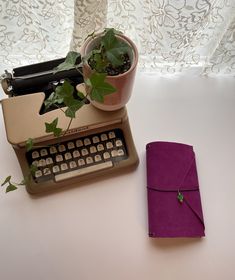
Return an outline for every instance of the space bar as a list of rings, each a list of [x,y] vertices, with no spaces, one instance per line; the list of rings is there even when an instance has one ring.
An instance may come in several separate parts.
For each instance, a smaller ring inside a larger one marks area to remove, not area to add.
[[[62,181],[63,180],[72,178],[77,176],[84,175],[90,173],[91,173],[105,169],[112,167],[113,165],[112,161],[109,161],[105,162],[90,166],[82,168],[75,170],[70,171],[65,173],[59,174],[55,176],[55,181],[58,182]]]

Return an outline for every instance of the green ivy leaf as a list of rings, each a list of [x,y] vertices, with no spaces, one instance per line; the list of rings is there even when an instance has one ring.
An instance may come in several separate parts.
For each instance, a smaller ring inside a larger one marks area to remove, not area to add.
[[[106,52],[106,54],[108,59],[114,67],[117,67],[122,65],[124,60],[123,56],[122,55],[126,53],[127,53],[128,48],[125,46],[121,47],[119,47],[113,48],[113,49]]]
[[[64,62],[63,62],[56,67],[54,73],[61,71],[69,70],[74,68],[76,64],[77,58],[80,57],[80,54],[76,52],[72,51],[70,51],[67,55]]]
[[[96,89],[92,89],[91,96],[92,99],[98,101],[99,102],[103,102],[104,100],[104,98],[102,94],[100,94],[100,92]]]
[[[34,145],[33,140],[32,138],[28,138],[28,140],[26,142],[26,151],[30,151],[33,147],[33,143]]]
[[[87,80],[86,83],[91,86],[91,98],[99,102],[103,102],[104,98],[104,96],[112,93],[116,91],[116,89],[110,84],[106,82],[105,83],[106,74],[101,73],[97,73],[95,72],[89,77],[91,78]]]
[[[76,63],[77,58],[80,57],[80,53],[74,51],[70,51],[70,53],[69,51],[66,57],[65,62],[71,64],[75,65]]]
[[[92,85],[90,79],[86,79],[85,82],[86,85],[90,87],[92,87]]]
[[[102,37],[102,41],[101,41],[106,51],[107,51],[113,48],[118,42],[117,37],[116,39],[115,33],[113,28],[109,29],[107,29],[104,36]]]
[[[58,87],[57,86],[56,93],[59,98],[63,99],[64,104],[68,107],[65,112],[66,117],[75,118],[75,115],[76,111],[80,109],[84,104],[84,102],[82,101],[80,101],[74,98],[73,94],[74,90],[73,86],[67,81],[64,81],[63,85]]]
[[[32,164],[30,166],[30,173],[33,177],[35,174],[35,173],[38,169],[38,167],[36,165]],[[25,178],[25,182],[26,181],[30,178]]]
[[[59,104],[63,103],[63,98],[62,98],[59,96],[58,95],[56,92],[52,92],[48,98],[44,101],[45,109],[46,110],[51,106],[55,104]]]
[[[77,94],[79,98],[84,99],[86,98],[84,94],[80,91],[77,91]]]
[[[71,118],[75,118],[75,115],[78,110],[85,104],[81,101],[75,100],[77,101],[72,101],[74,102],[70,105],[68,107],[65,112],[65,114],[66,116]]]
[[[2,186],[3,186],[7,183],[10,183],[11,177],[12,176],[7,176],[4,181],[1,185]]]
[[[8,193],[8,192],[16,190],[18,188],[16,186],[10,183],[9,184],[6,189],[6,193]]]
[[[127,53],[129,54],[131,53],[131,49],[129,45],[126,43],[117,39],[114,29],[109,29],[106,33],[104,37],[102,39],[102,43],[105,49],[105,52],[107,57],[111,64],[115,67],[119,66],[123,64],[123,55]]]
[[[55,137],[59,137],[61,135],[62,131],[62,129],[61,128],[57,128],[58,121],[58,117],[55,119],[50,123],[45,122],[47,123],[45,123],[46,128],[46,132],[49,133],[53,132],[53,133]]]
[[[96,71],[100,73],[104,73],[106,68],[107,67],[109,63],[107,59],[103,59],[103,57],[101,53],[96,53],[92,54],[92,55],[90,59],[90,64],[92,68],[96,69]]]
[[[73,87],[69,82],[65,80],[63,84],[60,86],[56,87],[55,93],[58,99],[62,101],[61,103],[66,101],[66,98],[71,98],[73,95],[74,88]]]
[[[123,32],[115,29],[113,28],[105,28],[104,31],[104,33],[106,33],[110,30],[111,30],[115,33],[114,34],[118,35],[123,34]]]

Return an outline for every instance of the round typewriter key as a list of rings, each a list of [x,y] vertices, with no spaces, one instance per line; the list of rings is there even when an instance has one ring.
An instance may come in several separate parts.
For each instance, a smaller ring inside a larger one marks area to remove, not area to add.
[[[80,156],[80,154],[78,150],[74,150],[73,153],[73,158],[76,158]]]
[[[46,164],[49,165],[53,163],[53,161],[51,157],[47,157],[49,158],[46,158]]]
[[[77,167],[77,165],[75,161],[71,161],[69,164],[69,167],[72,169]]]
[[[46,162],[45,159],[40,159],[38,165],[40,167],[46,166]]]
[[[92,139],[93,143],[95,144],[99,142],[100,142],[99,137],[98,136],[94,136]]]
[[[38,178],[42,176],[42,171],[41,170],[37,170],[35,173],[35,177]]]
[[[90,149],[90,153],[96,153],[97,151],[96,147],[95,146],[91,146]]]
[[[57,173],[61,170],[60,169],[58,165],[53,166],[53,170],[52,168],[53,172],[53,173]]]
[[[84,159],[79,159],[78,161],[78,165],[81,166],[85,165],[85,163]]]
[[[109,149],[113,148],[113,143],[109,141],[109,142],[106,143],[106,148]]]
[[[68,169],[68,167],[67,163],[63,163],[60,165],[61,171],[64,171]]]
[[[77,148],[78,147],[82,147],[83,145],[83,144],[82,140],[77,140],[76,143]]]
[[[118,156],[124,156],[124,152],[123,149],[119,149],[118,152]]]
[[[58,153],[57,152],[57,151],[56,147],[52,146],[50,148],[50,154]]]
[[[112,150],[111,153],[112,157],[114,157],[118,156],[118,151],[116,150]]]
[[[95,162],[98,162],[102,160],[101,156],[99,155],[95,155]]]
[[[117,139],[115,143],[117,147],[119,147],[123,145],[122,141],[119,139],[118,140]]]
[[[58,148],[59,152],[64,152],[66,149],[64,145],[62,143],[61,146],[60,144]]]
[[[75,146],[73,142],[68,142],[67,145],[68,149],[72,149],[76,147]]]
[[[101,140],[104,141],[108,140],[107,134],[103,133],[102,135],[101,133]]]
[[[34,159],[39,157],[39,155],[38,151],[33,151],[32,154],[32,158]]]
[[[103,144],[98,144],[97,146],[97,150],[100,151],[104,150],[104,148]]]
[[[38,167],[39,165],[39,161],[38,160],[34,160],[32,163],[32,165]]]
[[[88,150],[85,148],[81,150],[82,155],[84,156],[88,154]]]
[[[46,149],[41,149],[40,151],[40,155],[43,156],[49,155],[48,154],[48,153]]]
[[[93,163],[93,158],[91,157],[87,157],[86,159],[86,163],[89,164]]]
[[[45,168],[44,170],[43,168],[43,175],[50,175],[51,173],[50,169],[49,168]]]
[[[108,134],[109,138],[112,139],[116,137],[115,132],[114,131],[110,131]]]
[[[109,159],[110,157],[110,153],[109,152],[105,152],[103,155],[104,160],[105,159]]]
[[[84,145],[86,145],[86,146],[91,144],[91,142],[89,138],[85,138],[84,141]]]
[[[63,161],[63,156],[61,155],[56,155],[56,162],[60,162]]]
[[[68,160],[72,158],[72,156],[70,152],[67,152],[64,156],[66,161],[67,160]]]

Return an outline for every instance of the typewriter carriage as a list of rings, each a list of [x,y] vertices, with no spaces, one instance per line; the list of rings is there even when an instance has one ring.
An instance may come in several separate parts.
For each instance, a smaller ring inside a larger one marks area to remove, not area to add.
[[[66,58],[57,59],[49,61],[16,68],[10,74],[7,70],[2,76],[1,82],[4,91],[9,97],[34,93],[39,92],[44,92],[47,99],[55,89],[57,85],[61,85],[66,78],[77,92],[75,86],[83,82],[86,84],[86,91],[92,104],[98,108],[107,111],[118,110],[126,105],[130,98],[133,87],[138,60],[138,52],[136,46],[128,37],[113,29],[106,29],[105,31],[96,35],[89,36],[82,46],[80,51],[81,55],[78,56],[76,52],[69,52]],[[94,91],[99,91],[98,96],[90,94],[95,84],[100,83],[99,78],[91,85],[91,76],[96,73],[105,75],[105,80],[103,84],[98,84]],[[107,57],[106,68],[98,69],[90,67],[89,59],[92,56],[96,66],[102,64],[99,57],[96,56],[98,52],[102,52],[102,59]],[[109,73],[111,67],[115,67],[116,74]],[[129,58],[129,62],[123,59],[125,53]],[[108,91],[105,82],[113,88]],[[123,66],[114,64],[122,62]],[[96,48],[100,44],[100,50]],[[65,67],[60,68],[63,63]],[[112,41],[107,44],[107,40]],[[106,93],[100,90],[106,90]],[[115,40],[115,44],[111,42]],[[130,63],[127,68],[127,63]]]

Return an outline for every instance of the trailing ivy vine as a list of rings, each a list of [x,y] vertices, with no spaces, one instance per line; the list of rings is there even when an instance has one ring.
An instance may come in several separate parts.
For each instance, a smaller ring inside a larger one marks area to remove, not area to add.
[[[100,43],[84,58],[80,59],[81,63],[77,64],[78,58],[81,58],[79,53],[71,51],[67,55],[63,63],[62,63],[55,68],[54,73],[68,70],[76,68],[82,75],[81,69],[83,63],[88,63],[93,70],[92,75],[83,81],[90,90],[90,98],[95,101],[102,102],[104,101],[104,96],[115,92],[116,90],[112,85],[106,82],[106,76],[110,74],[110,68],[113,73],[127,71],[130,63],[127,62],[131,60],[131,47],[126,43],[120,40],[115,36],[121,32],[112,29],[105,29],[101,37]],[[76,116],[76,112],[81,108],[88,103],[87,95],[85,95],[81,92],[76,90],[69,80],[65,79],[62,84],[58,85],[53,93],[52,92],[44,102],[45,110],[49,110],[52,106],[62,110],[66,117],[70,118],[69,125],[64,132],[62,128],[58,127],[58,117],[53,120],[49,123],[45,122],[45,133],[53,133],[54,137],[58,138],[66,134],[66,133],[70,128],[72,121]],[[15,191],[19,186],[28,184],[37,169],[37,166],[31,165],[29,169],[29,174],[19,183],[12,182],[12,175],[7,176],[1,185],[2,187],[6,187],[6,192]],[[29,138],[26,142],[26,151],[29,151],[37,146],[33,144],[33,139]],[[94,37],[94,34],[89,35]]]

